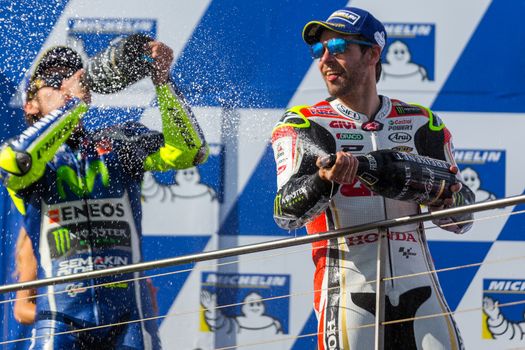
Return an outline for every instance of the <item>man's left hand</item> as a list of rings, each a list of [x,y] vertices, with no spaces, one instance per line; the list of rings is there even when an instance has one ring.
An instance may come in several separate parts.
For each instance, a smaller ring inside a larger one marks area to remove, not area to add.
[[[443,204],[439,206],[429,206],[429,211],[432,211],[431,212],[440,210],[451,207],[455,204],[454,197],[453,196],[446,198],[443,200]],[[463,183],[459,182],[450,186],[450,190],[453,194],[458,192],[462,189],[462,184]],[[457,174],[459,170],[456,166],[451,166],[449,170],[452,174]]]
[[[152,41],[148,43],[151,53],[151,58],[155,61],[153,62],[152,81],[156,86],[161,85],[169,81],[170,75],[170,71],[171,65],[174,59],[173,50],[165,44],[161,42],[157,41]]]

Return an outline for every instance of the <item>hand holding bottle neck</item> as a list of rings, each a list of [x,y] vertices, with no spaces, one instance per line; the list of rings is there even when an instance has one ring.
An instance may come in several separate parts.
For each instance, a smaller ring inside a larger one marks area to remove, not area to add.
[[[325,181],[335,182],[339,184],[350,184],[354,182],[358,168],[359,162],[357,158],[349,152],[340,151],[335,154],[331,154],[327,156],[318,158],[316,163],[319,168],[318,173],[320,178]]]
[[[154,61],[152,67],[152,80],[155,86],[159,86],[164,84],[168,82],[170,78],[170,72],[171,64],[174,58],[173,50],[166,45],[160,42],[156,41],[152,41],[148,43],[149,48],[151,51],[151,57]]]

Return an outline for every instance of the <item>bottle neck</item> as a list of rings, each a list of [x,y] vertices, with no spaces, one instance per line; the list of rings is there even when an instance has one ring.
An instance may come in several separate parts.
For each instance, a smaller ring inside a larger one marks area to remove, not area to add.
[[[369,171],[371,170],[371,166],[370,161],[366,156],[356,156],[357,159],[359,163],[358,162],[358,167],[356,175],[359,176],[363,174],[364,172]]]

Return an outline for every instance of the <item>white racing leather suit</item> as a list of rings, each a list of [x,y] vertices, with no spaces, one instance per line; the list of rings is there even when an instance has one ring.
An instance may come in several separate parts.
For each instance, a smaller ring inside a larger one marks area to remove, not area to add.
[[[289,109],[275,127],[272,136],[272,145],[276,162],[278,189],[274,207],[274,217],[279,227],[293,229],[305,225],[309,234],[321,232],[420,213],[420,207],[415,203],[388,199],[371,192],[358,181],[351,185],[342,186],[321,180],[315,162],[318,156],[345,150],[357,156],[379,149],[390,149],[428,156],[455,164],[452,153],[451,135],[439,118],[428,109],[381,96],[381,108],[373,118],[353,111],[336,99],[325,100],[313,106],[299,106]],[[342,238],[314,243],[312,252],[316,270],[314,278],[314,305],[318,318],[318,349],[374,349],[375,285],[378,230],[371,230]],[[436,274],[427,272],[434,270],[422,224],[411,224],[389,229],[387,233],[385,263],[385,320],[390,321],[450,312],[445,301]],[[384,349],[462,349],[460,336],[451,315],[395,323],[384,327]],[[462,222],[472,218],[468,215],[443,219],[435,224],[451,224],[444,229],[459,233],[467,231],[472,224]],[[464,185],[461,191],[455,194],[455,206],[473,202],[475,195]],[[388,279],[418,273],[424,274],[406,278]]]

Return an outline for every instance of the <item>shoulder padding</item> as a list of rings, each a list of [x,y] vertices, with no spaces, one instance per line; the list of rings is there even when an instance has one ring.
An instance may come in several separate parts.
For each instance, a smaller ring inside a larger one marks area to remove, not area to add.
[[[309,107],[307,106],[294,106],[286,111],[279,121],[278,121],[273,130],[274,131],[279,128],[283,127],[304,128],[308,128],[310,125],[310,123],[305,115],[302,110]]]

